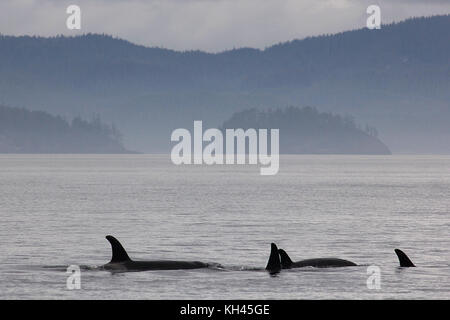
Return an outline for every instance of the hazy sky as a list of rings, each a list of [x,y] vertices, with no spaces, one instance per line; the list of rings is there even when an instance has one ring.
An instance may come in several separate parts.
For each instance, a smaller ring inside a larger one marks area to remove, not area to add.
[[[358,28],[365,27],[367,18],[366,9],[369,4],[378,4],[381,8],[382,22],[399,21],[412,16],[418,16],[450,13],[450,0],[267,0],[69,0],[0,0],[0,33],[12,35],[33,34],[46,36],[59,34],[106,33],[148,46],[159,46],[178,50],[199,49],[213,52],[243,46],[263,48],[272,44],[297,38]],[[66,9],[69,4],[78,4],[82,11],[82,32],[67,30],[65,22],[67,18]]]

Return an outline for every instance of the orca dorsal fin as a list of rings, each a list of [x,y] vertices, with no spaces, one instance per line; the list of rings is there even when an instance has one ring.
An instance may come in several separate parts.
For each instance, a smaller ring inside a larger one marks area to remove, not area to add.
[[[270,272],[271,273],[276,273],[280,271],[281,269],[281,264],[277,246],[276,245],[275,243],[271,243],[271,251],[270,255],[266,268],[266,270]]]
[[[394,250],[398,257],[400,265],[400,267],[415,267],[415,266],[409,258],[403,251],[399,249],[396,249]]]
[[[106,236],[106,238],[109,242],[110,242],[112,250],[112,257],[110,263],[114,263],[127,261],[131,261],[127,253],[119,241],[114,237],[110,235]]]
[[[281,264],[282,268],[289,268],[291,267],[293,263],[289,256],[283,249],[279,249],[278,251],[281,259]]]

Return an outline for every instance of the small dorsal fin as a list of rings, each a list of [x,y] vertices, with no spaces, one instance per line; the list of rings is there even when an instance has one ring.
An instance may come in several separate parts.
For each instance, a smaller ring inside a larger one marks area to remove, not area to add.
[[[396,249],[394,250],[398,257],[400,265],[400,267],[415,267],[415,266],[409,258],[403,251],[399,249]]]
[[[291,267],[293,263],[289,256],[283,249],[279,249],[278,251],[281,259],[281,264],[282,268],[289,268]]]
[[[271,251],[270,255],[266,268],[266,270],[270,272],[271,273],[276,273],[280,271],[281,270],[281,266],[280,259],[278,252],[278,249],[276,245],[277,244],[271,243]]]
[[[110,235],[109,235],[105,238],[110,242],[112,249],[112,257],[110,263],[114,263],[127,261],[131,261],[127,253],[123,247],[118,240],[114,237]]]

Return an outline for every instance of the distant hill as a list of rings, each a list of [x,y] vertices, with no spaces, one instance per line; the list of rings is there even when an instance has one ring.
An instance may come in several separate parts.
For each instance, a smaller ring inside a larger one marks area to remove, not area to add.
[[[70,123],[60,117],[54,116],[45,112],[37,111],[31,111],[24,109],[6,107],[0,105],[0,153],[129,153],[120,142],[120,133],[113,127],[108,126],[102,123],[99,118],[95,118],[91,121],[86,121],[79,118],[76,118]]]
[[[202,120],[212,126],[218,126],[233,113],[251,108],[265,109],[278,107],[312,105],[323,111],[344,114],[352,114],[358,122],[377,126],[380,136],[394,152],[449,153],[450,119],[450,15],[424,18],[416,18],[384,26],[379,30],[363,29],[281,43],[262,50],[243,48],[214,54],[197,51],[180,52],[166,49],[142,47],[110,36],[89,34],[84,36],[52,38],[0,36],[0,103],[16,106],[27,106],[70,117],[78,115],[86,117],[98,112],[106,121],[116,123],[123,131],[125,145],[136,150],[156,152],[170,151],[170,132],[175,128],[192,126],[192,120]]]
[[[326,113],[320,113],[315,108],[307,107],[302,108],[288,107],[288,108],[265,111],[261,111],[254,109],[247,110],[233,114],[233,116],[222,125],[222,129],[233,128],[242,128],[246,130],[250,128],[261,129],[276,128],[280,130],[280,153],[287,154],[391,154],[390,150],[376,137],[377,130],[368,126],[364,131],[356,125],[352,118]]]

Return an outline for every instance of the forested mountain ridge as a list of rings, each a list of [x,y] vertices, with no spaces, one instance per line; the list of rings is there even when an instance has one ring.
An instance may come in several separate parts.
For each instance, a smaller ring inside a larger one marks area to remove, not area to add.
[[[167,151],[169,147],[168,137],[174,128],[190,126],[193,120],[202,120],[213,126],[218,126],[233,113],[244,109],[312,105],[322,111],[353,115],[361,123],[368,123],[379,129],[381,138],[396,152],[427,152],[449,153],[450,87],[450,15],[416,18],[384,26],[379,30],[362,29],[281,43],[262,50],[243,48],[213,54],[197,51],[181,52],[165,49],[140,46],[109,36],[92,34],[75,37],[0,37],[0,103],[16,106],[24,106],[67,116],[99,114],[107,121],[116,123],[123,132],[126,145],[133,149],[151,152]]]
[[[130,81],[135,84],[145,80],[146,91],[150,89],[165,88],[172,89],[178,86],[183,88],[216,87],[217,83],[228,88],[243,89],[305,85],[326,76],[323,71],[328,73],[357,67],[372,70],[386,66],[386,62],[398,63],[396,71],[414,68],[414,62],[432,66],[448,66],[450,45],[448,31],[450,15],[427,18],[417,18],[386,26],[378,30],[361,29],[281,43],[262,50],[246,48],[236,49],[215,54],[198,51],[188,51],[182,52],[159,48],[139,46],[107,35],[89,34],[82,36],[70,37],[60,36],[47,38],[26,36],[17,37],[0,35],[0,62],[3,76],[14,74],[16,80],[33,80],[30,75],[46,74],[41,80],[45,83],[87,89],[93,84],[106,91],[115,82]],[[447,76],[444,69],[438,75]]]
[[[13,108],[0,105],[0,153],[129,153],[120,142],[121,136],[120,132],[113,126],[109,126],[102,123],[98,117],[95,118],[90,121],[85,121],[78,117],[69,122],[58,116],[54,116],[42,111],[31,111],[21,108]]]
[[[252,109],[246,110],[236,113],[221,126],[222,130],[230,128],[241,128],[245,130],[252,128],[265,129],[279,129],[279,143],[280,153],[285,154],[391,154],[390,150],[377,137],[377,129],[368,126],[364,129],[360,128],[350,116],[344,117],[335,114],[319,112],[317,109],[309,107],[300,108],[294,107],[288,107],[263,111]]]

